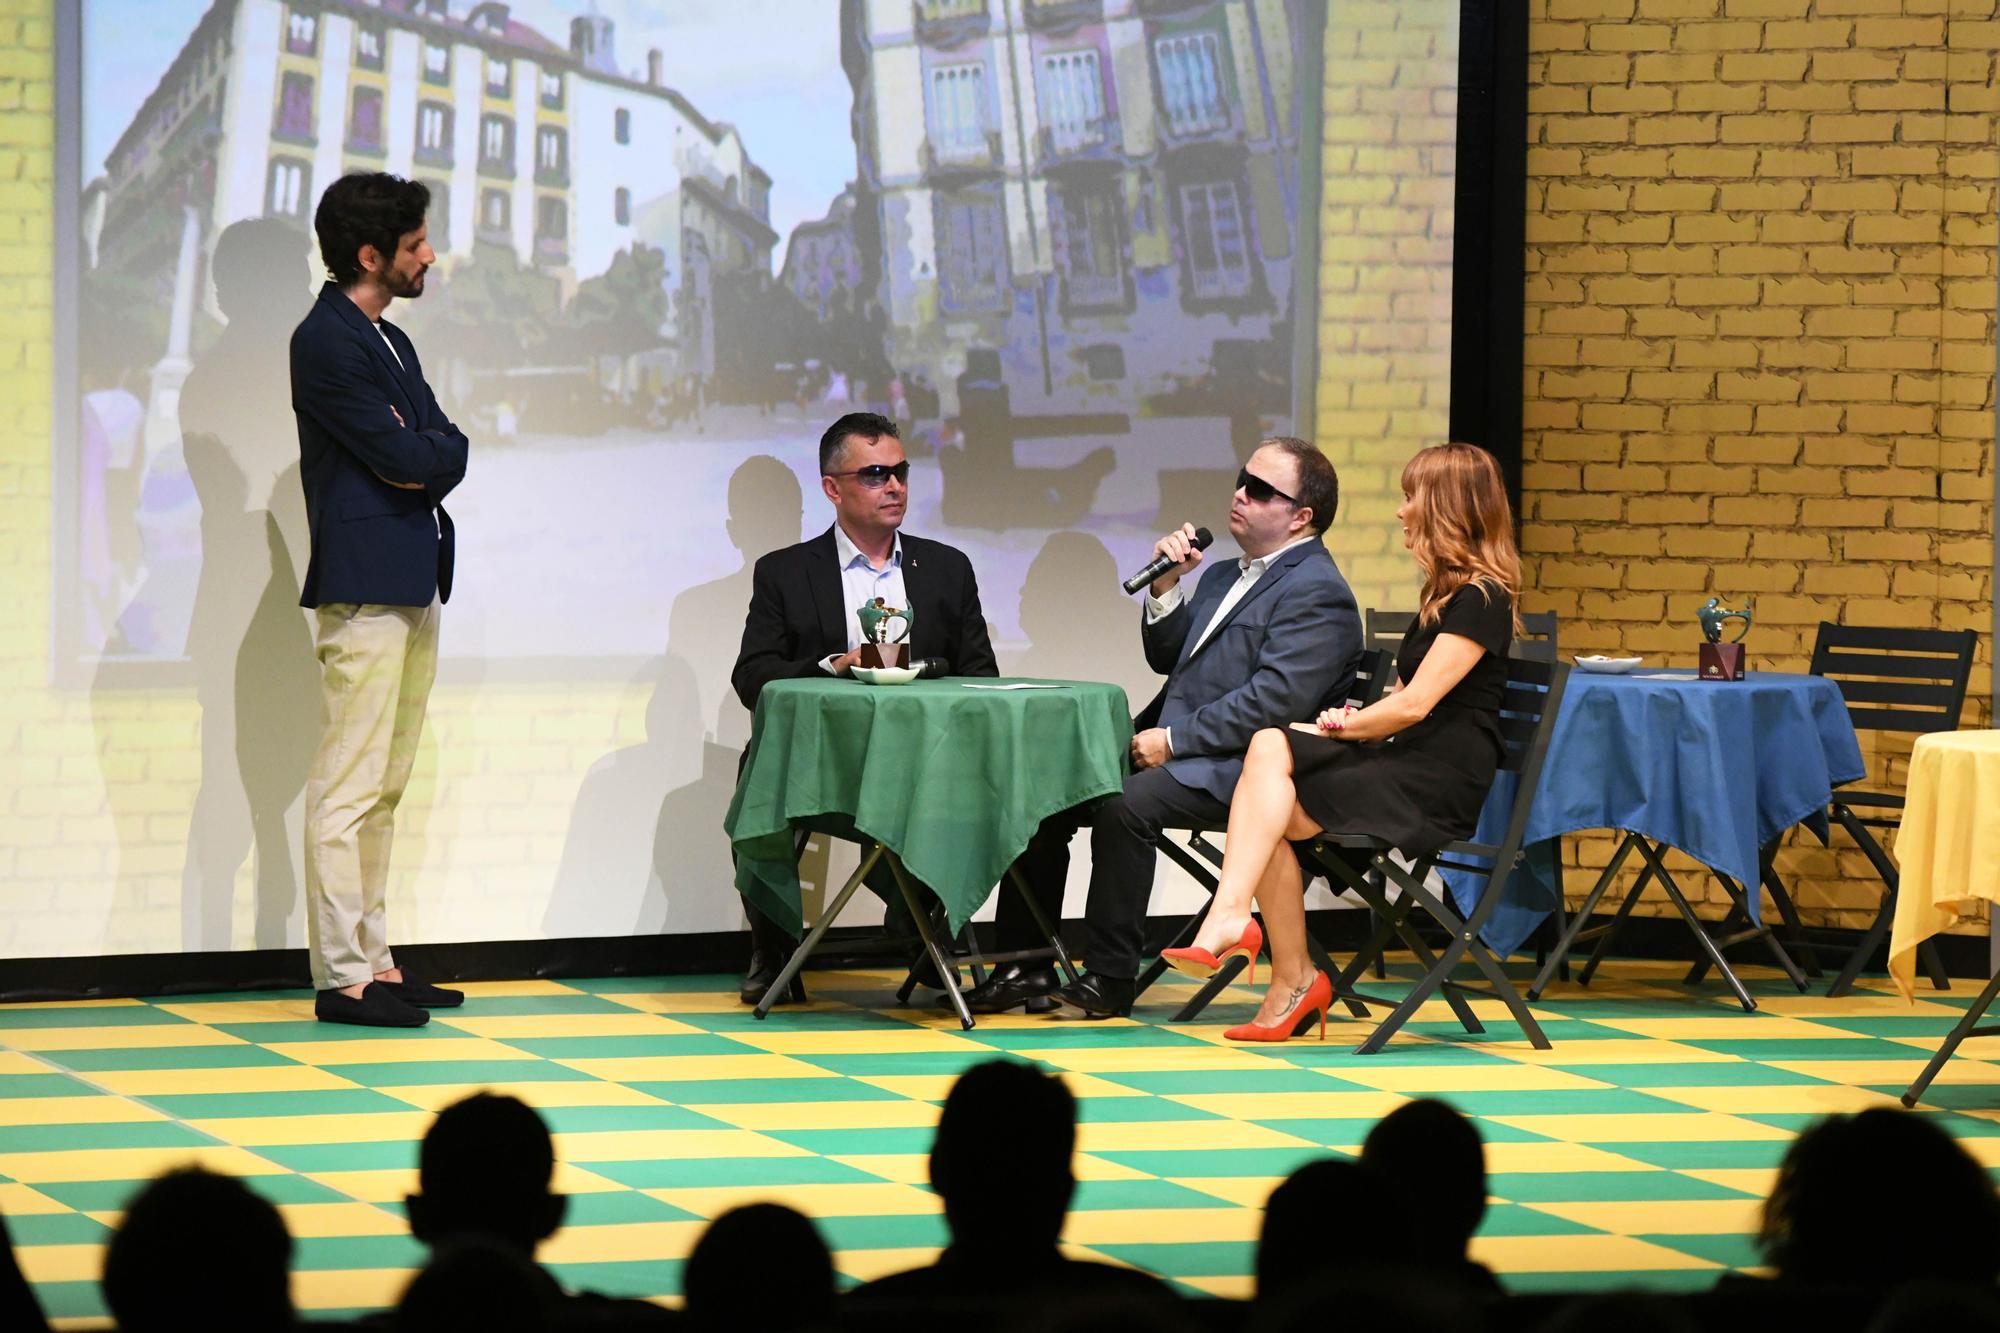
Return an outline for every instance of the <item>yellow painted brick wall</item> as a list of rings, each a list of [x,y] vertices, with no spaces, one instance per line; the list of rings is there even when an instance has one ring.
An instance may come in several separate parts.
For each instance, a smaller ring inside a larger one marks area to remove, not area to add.
[[[1344,497],[1327,541],[1362,606],[1405,607],[1414,603],[1417,581],[1407,555],[1393,538],[1401,468],[1416,445],[1442,441],[1448,429],[1449,351],[1456,130],[1457,0],[1355,0],[1330,7],[1326,37],[1319,300],[1319,377],[1314,438],[1340,470]]]
[[[1531,0],[1524,531],[1530,607],[1560,612],[1566,650],[1626,650],[1686,666],[1694,655],[1693,609],[1709,596],[1757,598],[1751,656],[1762,668],[1803,669],[1818,621],[1979,630],[1982,642],[1966,724],[1990,723],[1994,417],[1996,6],[1993,0]],[[1880,890],[1844,836],[1830,850],[1788,849],[1779,865],[1817,919],[1852,926],[1865,920]],[[1888,781],[1901,781],[1896,744],[1875,744],[1870,765]],[[1610,843],[1588,838],[1571,850],[1584,866],[1602,866]],[[1590,876],[1571,873],[1573,897]]]

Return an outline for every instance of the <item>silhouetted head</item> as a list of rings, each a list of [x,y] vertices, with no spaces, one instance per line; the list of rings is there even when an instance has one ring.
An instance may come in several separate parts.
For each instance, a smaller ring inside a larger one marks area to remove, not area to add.
[[[930,1159],[931,1184],[942,1199],[955,1244],[1009,1250],[1032,1250],[1056,1244],[1074,1189],[1075,1099],[1058,1077],[1022,1061],[995,1060],[969,1068],[951,1088],[938,1123]]]
[[[289,331],[295,325],[303,308],[311,302],[307,237],[295,223],[279,217],[250,218],[233,223],[219,235],[210,266],[217,302],[232,327]]]
[[[803,508],[802,490],[796,474],[783,461],[768,455],[756,455],[744,461],[731,475],[727,495],[727,527],[732,544],[750,560],[799,541]]]
[[[1311,1283],[1329,1280],[1371,1281],[1386,1270],[1401,1270],[1411,1266],[1407,1252],[1408,1216],[1400,1191],[1390,1187],[1378,1172],[1351,1159],[1321,1158],[1300,1167],[1273,1191],[1266,1203],[1256,1260],[1257,1293],[1260,1302]],[[1358,1224],[1341,1226],[1346,1219]]]
[[[1758,1245],[1782,1279],[1793,1282],[1887,1287],[1918,1280],[1992,1283],[2000,1269],[2000,1204],[1987,1171],[1926,1116],[1901,1110],[1877,1108],[1850,1115],[1829,1116],[1801,1133],[1786,1154],[1764,1208]]]
[[[712,1221],[686,1261],[682,1282],[687,1314],[703,1328],[753,1328],[778,1333],[827,1322],[833,1313],[834,1276],[829,1252],[815,1225],[799,1212],[779,1204],[763,1203],[735,1208]]]
[[[420,1191],[406,1200],[413,1235],[433,1247],[461,1235],[487,1235],[511,1243],[528,1255],[561,1225],[566,1199],[550,1191],[554,1162],[552,1138],[535,1110],[512,1097],[480,1092],[441,1111],[423,1140],[420,1151]]]
[[[146,1186],[130,1203],[105,1255],[101,1288],[120,1331],[183,1330],[196,1310],[202,1326],[254,1332],[289,1329],[294,1319],[288,1286],[292,1241],[277,1209],[236,1179],[193,1167],[167,1173]]]
[[[488,1333],[498,1329],[530,1333],[554,1327],[558,1295],[551,1282],[523,1252],[508,1244],[479,1236],[455,1240],[439,1248],[424,1269],[411,1281],[397,1307],[394,1324],[399,1333]]]
[[[1377,1123],[1364,1141],[1360,1160],[1413,1197],[1424,1200],[1411,1235],[1413,1257],[1425,1262],[1454,1264],[1465,1259],[1467,1247],[1487,1208],[1486,1171],[1482,1139],[1473,1123],[1450,1105],[1434,1098],[1407,1102]]]

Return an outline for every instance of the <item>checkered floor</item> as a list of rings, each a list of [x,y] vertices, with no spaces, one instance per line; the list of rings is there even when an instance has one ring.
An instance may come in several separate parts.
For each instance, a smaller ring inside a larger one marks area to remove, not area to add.
[[[295,1295],[304,1312],[349,1315],[393,1303],[422,1251],[408,1236],[400,1202],[414,1184],[415,1145],[434,1110],[478,1087],[504,1088],[540,1107],[556,1132],[570,1222],[542,1254],[566,1283],[614,1294],[674,1298],[682,1261],[708,1217],[752,1198],[782,1199],[817,1217],[842,1275],[857,1281],[927,1261],[946,1236],[925,1177],[930,1130],[954,1074],[999,1052],[1029,1057],[1065,1072],[1082,1105],[1078,1195],[1066,1238],[1077,1252],[1136,1265],[1198,1292],[1247,1295],[1260,1205],[1274,1182],[1317,1152],[1353,1152],[1372,1121],[1410,1095],[1443,1095],[1481,1122],[1494,1201],[1476,1251],[1514,1290],[1706,1286],[1722,1268],[1750,1265],[1757,1204],[1792,1134],[1819,1114],[1893,1103],[1973,990],[1903,1004],[1881,985],[1836,1002],[1758,976],[1762,1012],[1745,1015],[1715,987],[1683,988],[1678,965],[1613,964],[1590,990],[1558,986],[1536,1008],[1555,1049],[1537,1053],[1484,1005],[1490,1035],[1469,1039],[1437,1004],[1382,1054],[1355,1057],[1360,1024],[1336,1020],[1327,1040],[1248,1049],[1222,1041],[1222,1028],[1252,1013],[1253,992],[1231,991],[1200,1026],[1165,1023],[1186,988],[1163,982],[1130,1022],[1098,1024],[1011,1015],[962,1034],[943,1011],[896,1010],[885,973],[813,974],[814,1006],[756,1022],[722,977],[472,985],[469,1003],[415,1032],[385,1034],[316,1024],[301,992],[0,1007],[0,1199],[26,1272],[59,1323],[87,1327],[104,1313],[96,1282],[109,1229],[139,1181],[189,1160],[246,1177],[281,1208],[297,1241]],[[1984,1162],[2000,1167],[2000,1039],[1980,1039],[1946,1069],[1925,1105]]]

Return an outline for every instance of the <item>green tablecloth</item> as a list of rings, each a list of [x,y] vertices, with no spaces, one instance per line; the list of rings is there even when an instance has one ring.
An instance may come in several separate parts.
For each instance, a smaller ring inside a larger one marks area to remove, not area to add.
[[[980,907],[1047,815],[1119,790],[1128,769],[1130,710],[1121,688],[1099,682],[1050,682],[1060,687],[1003,691],[976,687],[1010,681],[949,679],[885,688],[830,678],[774,681],[759,695],[750,750],[724,825],[737,853],[737,887],[778,925],[802,934],[801,896],[792,842],[792,827],[831,816],[892,850],[914,876],[937,892],[955,931]]]

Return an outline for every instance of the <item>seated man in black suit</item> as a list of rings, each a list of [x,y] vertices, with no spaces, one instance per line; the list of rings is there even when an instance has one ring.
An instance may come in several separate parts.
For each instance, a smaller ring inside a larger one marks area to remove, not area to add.
[[[1135,720],[1130,773],[1120,794],[1048,818],[1018,863],[1039,901],[1060,903],[1067,874],[1069,840],[1081,826],[1091,827],[1092,872],[1086,910],[1085,977],[1060,989],[1054,967],[1006,964],[966,998],[974,1012],[999,1012],[1051,994],[1093,1018],[1129,1013],[1141,962],[1159,838],[1164,828],[1224,822],[1250,739],[1258,729],[1308,719],[1325,703],[1346,697],[1363,644],[1354,597],[1321,540],[1338,506],[1338,479],[1333,464],[1313,445],[1290,436],[1264,440],[1239,474],[1228,525],[1243,557],[1214,568],[1189,597],[1179,583],[1203,561],[1190,526],[1162,537],[1154,551],[1180,562],[1150,585],[1141,624],[1147,661],[1166,678],[1160,693]]]
[[[909,464],[894,421],[874,413],[851,413],[831,424],[819,443],[822,492],[835,509],[835,522],[824,534],[759,558],[753,570],[753,591],[731,685],[753,715],[763,687],[775,680],[846,674],[859,660],[862,637],[856,610],[876,599],[913,611],[910,659],[943,658],[954,676],[998,675],[972,565],[963,553],[950,545],[900,532],[908,501]],[[756,1004],[774,980],[794,947],[786,933],[745,902],[752,938],[751,960],[739,993],[745,1004]],[[1026,949],[1042,944],[1025,912],[1010,909],[1003,896],[1000,928],[1003,949]],[[868,882],[895,901],[886,870]]]
[[[1074,1314],[1079,1306],[1117,1307],[1109,1326],[1157,1327],[1159,1312],[1177,1310],[1181,1300],[1157,1278],[1125,1267],[1065,1258],[1057,1247],[1074,1191],[1075,1099],[1059,1077],[1022,1061],[1000,1059],[973,1066],[954,1083],[942,1110],[929,1160],[930,1182],[942,1201],[952,1241],[933,1265],[885,1277],[852,1290],[844,1299],[862,1308],[904,1304],[952,1308],[948,1327],[1031,1326],[1021,1320],[1038,1313]]]

